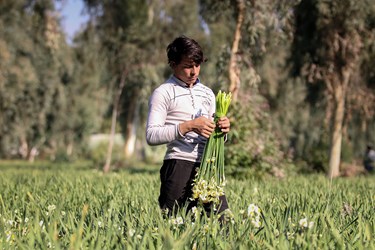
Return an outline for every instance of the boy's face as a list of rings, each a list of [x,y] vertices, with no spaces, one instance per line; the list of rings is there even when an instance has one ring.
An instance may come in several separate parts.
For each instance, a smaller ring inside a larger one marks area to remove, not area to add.
[[[200,65],[198,65],[191,60],[186,58],[187,57],[183,57],[180,63],[176,65],[174,64],[171,65],[173,72],[174,76],[186,83],[187,85],[191,87],[197,80],[200,72]]]

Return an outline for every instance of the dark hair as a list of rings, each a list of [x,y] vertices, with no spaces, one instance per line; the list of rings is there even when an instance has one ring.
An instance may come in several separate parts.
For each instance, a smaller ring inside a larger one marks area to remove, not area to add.
[[[181,61],[183,57],[188,57],[187,58],[192,60],[195,63],[200,65],[203,61],[204,62],[208,60],[204,57],[202,49],[200,45],[193,39],[189,38],[185,36],[181,36],[176,38],[173,42],[169,44],[166,50],[167,52],[168,59],[168,63],[174,62],[175,64],[179,64]]]

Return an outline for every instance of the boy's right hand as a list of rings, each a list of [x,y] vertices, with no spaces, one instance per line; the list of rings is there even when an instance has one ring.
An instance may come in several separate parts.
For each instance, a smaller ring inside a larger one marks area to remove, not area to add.
[[[184,122],[179,125],[179,129],[182,134],[184,135],[188,132],[193,131],[205,137],[205,138],[209,138],[216,126],[214,122],[211,120],[203,116],[199,117],[189,121]]]

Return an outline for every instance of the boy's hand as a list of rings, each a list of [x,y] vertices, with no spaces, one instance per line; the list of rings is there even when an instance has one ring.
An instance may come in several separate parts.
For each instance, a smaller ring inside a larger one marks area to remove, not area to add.
[[[184,135],[188,132],[193,131],[207,138],[209,137],[216,127],[214,122],[211,120],[203,116],[201,116],[197,118],[180,124],[179,127],[180,132]]]
[[[220,128],[223,133],[228,133],[230,130],[230,120],[225,116],[220,118],[219,119],[217,123],[217,126]]]

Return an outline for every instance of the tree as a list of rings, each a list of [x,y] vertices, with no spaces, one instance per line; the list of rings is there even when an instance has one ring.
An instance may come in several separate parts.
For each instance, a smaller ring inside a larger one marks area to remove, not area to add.
[[[97,33],[108,61],[106,67],[108,72],[113,78],[108,80],[106,84],[113,84],[108,88],[114,93],[121,81],[121,75],[124,70],[128,72],[123,92],[120,98],[119,120],[125,141],[124,154],[128,159],[134,154],[136,139],[139,135],[136,129],[140,127],[140,122],[145,119],[146,114],[141,112],[147,104],[149,95],[156,84],[160,84],[165,76],[159,73],[168,72],[165,53],[165,48],[172,38],[182,34],[189,35],[199,30],[198,5],[197,0],[190,4],[183,1],[121,1],[95,1],[87,0],[85,2],[89,12],[96,24]]]
[[[295,68],[296,72],[300,72],[307,77],[308,81],[318,84],[324,84],[328,103],[328,112],[326,113],[331,119],[331,139],[329,163],[329,171],[328,175],[331,177],[337,177],[339,172],[344,116],[345,114],[345,102],[349,93],[353,88],[351,81],[357,66],[360,62],[363,45],[369,34],[365,27],[366,18],[368,17],[368,7],[371,2],[365,1],[358,2],[349,0],[338,1],[303,0],[296,9],[296,30],[293,50],[295,53],[293,56],[296,67]]]
[[[1,18],[0,22],[4,28],[1,33],[2,41],[5,48],[3,56],[7,67],[2,68],[3,82],[1,105],[6,112],[2,112],[3,122],[1,126],[6,135],[2,140],[2,150],[6,155],[13,154],[20,154],[22,158],[27,158],[31,161],[50,136],[48,116],[52,113],[53,95],[58,91],[60,60],[56,60],[56,54],[63,39],[61,35],[56,17],[53,13],[53,5],[51,1],[42,1],[38,2],[30,1],[25,4],[23,1],[3,1],[1,5]]]
[[[38,1],[17,1],[1,1],[0,6],[0,60],[0,110],[0,156],[5,157],[20,157],[32,161],[39,153],[40,157],[55,159],[61,155],[70,157],[74,152],[74,146],[84,142],[85,137],[94,127],[96,115],[93,103],[98,101],[98,83],[100,79],[95,78],[100,71],[100,58],[89,57],[89,50],[96,51],[97,49],[90,43],[85,44],[79,51],[68,46],[61,28],[59,16],[54,7],[54,1],[50,0]]]
[[[226,37],[220,40],[223,53],[218,59],[218,76],[219,82],[229,82],[216,87],[225,88],[234,93],[234,101],[233,110],[230,114],[232,123],[232,131],[227,148],[226,161],[235,173],[252,168],[261,173],[271,173],[275,175],[282,175],[280,168],[284,168],[283,159],[284,155],[280,150],[278,139],[272,129],[267,100],[261,95],[258,88],[263,82],[257,71],[265,56],[268,47],[274,46],[286,37],[290,28],[288,22],[291,18],[290,11],[295,3],[288,1],[214,1],[206,0],[202,2],[202,15],[210,27],[212,43],[220,36]],[[222,35],[223,26],[228,27]]]

